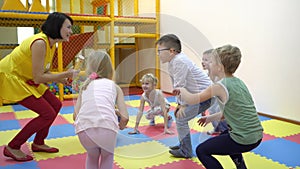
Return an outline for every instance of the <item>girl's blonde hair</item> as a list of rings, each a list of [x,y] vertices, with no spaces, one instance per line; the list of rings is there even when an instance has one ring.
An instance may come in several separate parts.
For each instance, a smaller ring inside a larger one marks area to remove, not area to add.
[[[140,81],[141,82],[146,81],[146,80],[150,82],[155,85],[158,83],[158,79],[151,73],[149,73],[144,75],[143,75]]]
[[[96,73],[99,78],[106,78],[112,80],[114,71],[112,65],[110,57],[107,53],[99,50],[94,50],[96,51],[91,52],[89,56],[87,57],[86,68],[85,72],[88,77],[83,84],[81,88],[83,90],[85,90],[90,82],[93,80],[90,76],[92,73]]]

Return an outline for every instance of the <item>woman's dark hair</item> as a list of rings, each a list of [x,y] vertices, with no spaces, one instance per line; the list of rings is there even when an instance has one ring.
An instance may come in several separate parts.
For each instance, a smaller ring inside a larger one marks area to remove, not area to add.
[[[71,23],[73,26],[73,21],[71,17],[63,13],[58,12],[54,12],[50,14],[49,14],[46,20],[43,24],[41,28],[42,31],[48,36],[53,39],[62,39],[60,32],[62,26],[66,19],[68,19]]]

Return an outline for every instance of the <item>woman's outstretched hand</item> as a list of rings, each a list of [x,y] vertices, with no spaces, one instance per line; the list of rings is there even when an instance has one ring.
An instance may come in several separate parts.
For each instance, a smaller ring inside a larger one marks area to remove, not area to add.
[[[66,71],[67,75],[67,78],[72,78],[78,76],[78,75],[80,71],[81,70],[76,70],[72,68],[70,68]]]

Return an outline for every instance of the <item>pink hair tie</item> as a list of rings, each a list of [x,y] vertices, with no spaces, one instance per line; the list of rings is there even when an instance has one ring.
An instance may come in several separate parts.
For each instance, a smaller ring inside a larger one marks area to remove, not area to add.
[[[90,79],[94,80],[98,78],[99,77],[96,72],[92,72],[89,76]]]

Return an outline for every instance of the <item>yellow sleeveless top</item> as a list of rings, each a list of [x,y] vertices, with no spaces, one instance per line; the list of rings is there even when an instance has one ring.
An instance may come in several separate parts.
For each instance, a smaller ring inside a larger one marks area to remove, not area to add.
[[[34,41],[41,39],[46,42],[46,54],[44,64],[44,69],[45,71],[49,70],[56,47],[54,44],[51,49],[48,38],[44,33],[39,33],[32,36],[25,40],[8,55],[4,59],[0,60],[0,97],[6,100],[16,102],[20,101],[29,96],[33,95],[37,98],[41,97],[48,88],[46,84],[39,84],[38,86],[30,85],[26,82],[33,79],[32,72],[32,57],[31,46]]]

